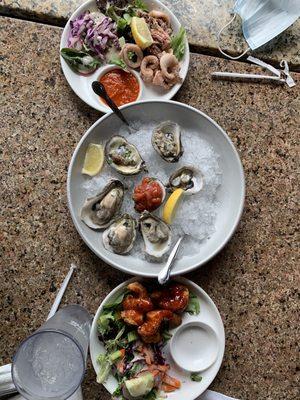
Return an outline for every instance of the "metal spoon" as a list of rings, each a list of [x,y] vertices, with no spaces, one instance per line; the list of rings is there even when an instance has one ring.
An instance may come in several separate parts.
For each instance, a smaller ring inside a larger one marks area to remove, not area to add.
[[[169,256],[165,266],[162,269],[159,273],[158,276],[158,280],[159,284],[163,285],[167,283],[170,277],[170,273],[175,261],[177,253],[178,253],[179,246],[184,236],[183,236],[181,237],[180,237],[174,246]]]
[[[130,125],[118,107],[110,97],[107,92],[103,84],[98,81],[93,81],[92,84],[92,88],[95,93],[96,94],[106,101],[107,104],[116,115],[128,126]]]

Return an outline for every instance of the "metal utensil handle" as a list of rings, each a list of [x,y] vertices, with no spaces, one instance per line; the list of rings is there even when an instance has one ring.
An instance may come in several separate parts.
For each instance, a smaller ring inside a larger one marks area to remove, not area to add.
[[[159,273],[158,276],[158,280],[159,284],[163,285],[164,284],[169,280],[171,270],[173,266],[176,256],[178,252],[179,246],[183,238],[183,236],[179,238],[171,252],[166,263],[166,264]]]

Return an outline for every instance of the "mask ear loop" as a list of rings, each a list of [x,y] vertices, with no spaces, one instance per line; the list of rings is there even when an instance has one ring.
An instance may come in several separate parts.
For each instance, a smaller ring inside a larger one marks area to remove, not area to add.
[[[232,59],[232,60],[236,60],[242,57],[247,54],[247,53],[250,49],[250,47],[247,48],[241,55],[237,56],[232,56],[228,54],[224,51],[221,49],[220,44],[220,39],[221,35],[226,28],[235,20],[236,16],[236,14],[234,14],[233,18],[220,30],[217,36],[218,48],[221,53],[222,54],[226,57]]]

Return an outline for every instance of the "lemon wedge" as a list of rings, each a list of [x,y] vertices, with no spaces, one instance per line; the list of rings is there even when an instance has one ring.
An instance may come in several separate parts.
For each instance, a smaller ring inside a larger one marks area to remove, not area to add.
[[[166,202],[163,209],[162,218],[167,224],[171,224],[174,218],[177,209],[181,199],[184,192],[184,190],[180,188],[178,188],[172,193]]]
[[[153,41],[150,31],[146,22],[144,18],[136,17],[132,17],[131,24],[131,29],[133,37],[137,45],[143,50],[152,45]]]
[[[90,176],[94,176],[100,172],[103,166],[104,160],[104,153],[103,146],[99,144],[90,143],[88,146],[85,156],[84,164],[82,170],[82,174],[86,174]]]

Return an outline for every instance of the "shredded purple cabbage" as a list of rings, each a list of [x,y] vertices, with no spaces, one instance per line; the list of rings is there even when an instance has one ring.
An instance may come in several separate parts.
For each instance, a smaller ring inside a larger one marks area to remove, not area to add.
[[[85,47],[92,52],[94,56],[98,57],[100,60],[104,60],[106,52],[111,45],[113,45],[118,49],[120,48],[116,29],[116,25],[114,21],[108,17],[105,16],[100,22],[96,21],[93,16],[88,10],[86,12],[78,16],[77,18],[70,22],[70,30],[68,40],[68,47],[81,50]]]

